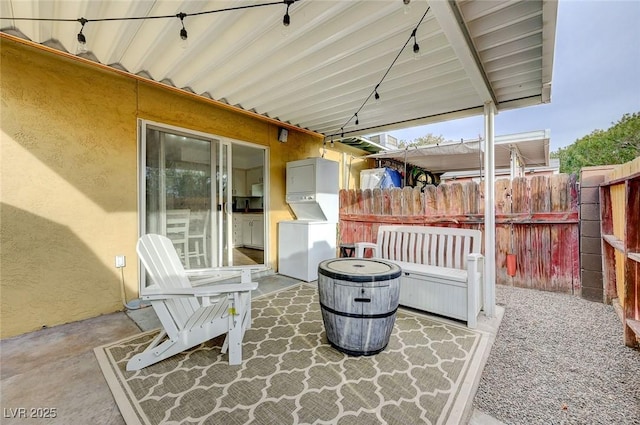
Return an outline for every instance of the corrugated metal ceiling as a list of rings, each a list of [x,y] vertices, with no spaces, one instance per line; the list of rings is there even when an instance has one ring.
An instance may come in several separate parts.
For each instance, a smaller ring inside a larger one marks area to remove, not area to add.
[[[77,54],[78,17],[90,19],[171,15],[166,19],[144,19],[87,23],[82,33],[86,35],[88,52],[81,54],[98,62],[221,101],[296,126],[323,134],[352,136],[422,124],[481,113],[484,102],[494,100],[499,110],[549,102],[557,4],[550,1],[437,1],[413,0],[407,10],[402,0],[368,0],[358,1],[300,0],[290,6],[291,25],[285,29],[282,22],[286,4],[185,17],[184,24],[189,36],[186,47],[179,37],[180,21],[175,15],[181,12],[188,14],[263,3],[258,1],[98,1],[92,0],[52,1],[5,0],[0,3],[2,18],[36,17],[69,19],[73,22],[57,22],[1,19],[2,32]],[[353,115],[372,93],[397,55],[397,61],[379,87],[380,101],[370,97],[358,115],[358,126]],[[416,33],[421,55],[414,60],[410,35],[426,11],[426,16]],[[408,46],[398,55],[406,41]]]

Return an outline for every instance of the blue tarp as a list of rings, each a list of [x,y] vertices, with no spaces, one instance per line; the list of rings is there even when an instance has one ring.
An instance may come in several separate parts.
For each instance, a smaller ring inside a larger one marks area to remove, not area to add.
[[[400,173],[396,170],[391,169],[389,168],[385,168],[385,171],[380,183],[380,188],[385,188],[402,187],[402,179]]]

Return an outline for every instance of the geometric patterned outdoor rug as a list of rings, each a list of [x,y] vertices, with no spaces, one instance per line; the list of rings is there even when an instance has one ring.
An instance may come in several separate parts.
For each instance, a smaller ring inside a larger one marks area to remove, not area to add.
[[[383,352],[373,356],[348,356],[331,347],[327,342],[319,304],[317,286],[302,284],[252,300],[253,323],[243,339],[243,364],[229,367],[227,356],[219,353],[224,337],[219,337],[142,370],[129,372],[125,369],[128,359],[145,348],[158,332],[152,331],[94,349],[100,366],[127,424],[272,424],[276,425],[291,424],[442,424],[459,422],[465,405],[472,402],[473,382],[481,372],[483,351],[487,346],[487,334],[426,316],[399,310],[389,343]]]

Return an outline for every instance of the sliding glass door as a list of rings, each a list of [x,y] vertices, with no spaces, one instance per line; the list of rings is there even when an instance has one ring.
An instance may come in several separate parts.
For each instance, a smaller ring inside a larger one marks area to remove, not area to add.
[[[148,125],[145,130],[145,180],[144,184],[145,198],[145,222],[144,233],[154,233],[164,235],[171,239],[186,269],[211,267],[215,247],[212,243],[212,194],[216,191],[211,178],[212,148],[210,141],[166,131]]]
[[[264,227],[263,200],[265,149],[248,144],[148,122],[141,120],[140,131],[141,209],[141,233],[153,233],[165,235],[171,240],[186,269],[207,269],[237,265],[264,264]]]

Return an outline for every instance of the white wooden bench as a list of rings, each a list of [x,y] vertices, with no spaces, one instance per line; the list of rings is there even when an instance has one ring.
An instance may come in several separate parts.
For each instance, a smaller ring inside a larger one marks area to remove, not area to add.
[[[438,227],[399,225],[381,225],[378,230],[376,243],[364,242],[356,242],[356,257],[364,257],[365,249],[372,248],[374,257],[390,260],[400,266],[403,272],[400,284],[400,305],[418,309],[467,322],[468,328],[475,328],[477,324],[477,317],[483,306],[484,295],[483,284],[483,272],[484,258],[481,253],[481,230]]]

